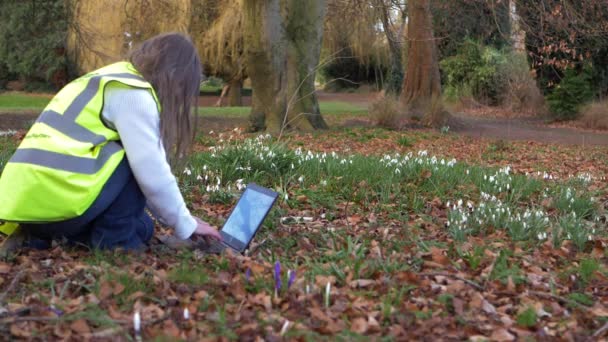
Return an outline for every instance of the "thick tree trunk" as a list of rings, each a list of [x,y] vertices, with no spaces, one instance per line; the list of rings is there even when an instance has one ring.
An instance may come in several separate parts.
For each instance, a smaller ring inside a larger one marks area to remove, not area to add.
[[[243,81],[239,79],[234,79],[229,82],[228,98],[228,106],[234,107],[237,106],[243,106],[242,95]]]
[[[316,68],[319,62],[323,31],[323,22],[326,11],[326,5],[325,0],[312,0],[308,1],[294,0],[286,0],[287,26],[287,31],[289,46],[287,53],[287,65],[288,69],[287,116],[283,126],[304,130],[321,129],[327,128],[327,124],[321,115],[315,89]]]
[[[409,11],[408,34],[408,63],[401,96],[401,100],[412,117],[421,119],[424,124],[437,127],[444,124],[447,119],[447,114],[441,104],[441,88],[437,49],[434,37],[432,20],[430,8],[430,0],[410,0],[408,3]]]
[[[281,7],[280,0],[249,0],[243,1],[244,11],[244,24],[247,64],[253,90],[252,97],[252,110],[250,116],[250,127],[254,132],[266,129],[272,132],[280,132],[282,117],[285,113],[287,84],[286,79],[286,56],[287,44],[285,31],[281,14]]]
[[[313,0],[304,2],[296,0],[249,0],[243,2],[244,14],[245,37],[248,72],[252,82],[252,111],[250,115],[250,126],[253,131],[264,130],[277,133],[289,128],[308,130],[327,127],[320,113],[314,90],[315,69],[319,60],[322,32],[322,25],[325,12],[325,0]]]

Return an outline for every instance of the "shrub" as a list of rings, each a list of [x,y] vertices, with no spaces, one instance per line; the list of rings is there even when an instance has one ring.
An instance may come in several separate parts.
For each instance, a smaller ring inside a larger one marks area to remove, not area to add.
[[[581,121],[584,127],[588,128],[597,129],[608,130],[608,100],[602,100],[604,101],[596,102],[592,103],[584,107],[581,111]]]
[[[69,11],[64,0],[35,1],[19,1],[12,0],[0,2],[0,12],[11,14],[4,16],[0,24],[0,59],[8,72],[17,79],[24,80],[32,84],[26,89],[39,88],[48,88],[51,84],[56,87],[62,86],[67,79],[67,60],[64,47],[67,35]],[[1,77],[4,71],[0,70]]]
[[[593,99],[594,93],[592,83],[592,68],[588,65],[580,73],[573,69],[568,69],[565,73],[564,77],[560,83],[556,86],[552,93],[547,96],[547,100],[551,114],[556,120],[571,120],[576,118],[582,106]]]
[[[445,59],[440,62],[440,66],[444,76],[445,89],[445,93],[448,98],[458,98],[471,96],[476,100],[484,104],[491,105],[495,105],[499,103],[502,92],[503,94],[504,83],[501,79],[499,71],[499,67],[507,61],[506,55],[500,51],[488,46],[485,47],[473,41],[467,41],[461,46],[459,54]]]
[[[501,80],[505,83],[502,88],[504,91],[501,97],[501,104],[516,112],[529,112],[540,113],[544,112],[544,98],[531,72],[526,56],[522,53],[512,52],[507,55],[507,62],[499,65],[498,70]]]
[[[399,115],[401,109],[401,105],[398,100],[398,99],[392,96],[381,96],[370,104],[369,109],[369,113],[372,119],[375,124],[382,127],[394,129],[398,129]]]

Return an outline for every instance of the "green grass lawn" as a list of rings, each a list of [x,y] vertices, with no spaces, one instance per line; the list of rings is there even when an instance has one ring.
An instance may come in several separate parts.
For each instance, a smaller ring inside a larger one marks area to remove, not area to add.
[[[0,93],[0,112],[30,111],[41,112],[51,99],[43,96],[24,93]],[[335,115],[348,113],[354,115],[366,115],[367,109],[361,106],[355,105],[349,103],[337,101],[328,101],[326,102],[320,102],[320,107],[322,114],[329,115]],[[246,117],[250,111],[250,107],[201,107],[198,112],[204,116],[241,117]]]
[[[0,112],[14,111],[15,110],[21,111],[25,110],[30,111],[40,111],[47,105],[50,100],[48,97],[40,95],[35,95],[24,93],[19,93],[12,92],[8,93],[0,93]]]
[[[354,115],[367,115],[367,109],[361,106],[351,104],[339,101],[324,101],[320,103],[320,109],[322,114],[327,115],[349,114]],[[251,107],[246,106],[242,107],[199,107],[199,113],[204,116],[242,117],[246,117],[250,113]]]

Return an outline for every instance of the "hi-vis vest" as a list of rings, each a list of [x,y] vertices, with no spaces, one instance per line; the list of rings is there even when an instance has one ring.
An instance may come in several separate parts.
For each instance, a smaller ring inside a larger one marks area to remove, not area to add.
[[[101,118],[104,101],[104,89],[110,82],[119,82],[130,87],[148,89],[155,99],[160,109],[159,102],[151,85],[127,62],[119,62],[97,70],[81,77],[68,84],[54,97],[31,128],[12,157],[6,165],[0,177],[0,220],[18,222],[56,222],[80,216],[87,210],[100,193],[103,187],[125,155],[118,133],[104,124]]]

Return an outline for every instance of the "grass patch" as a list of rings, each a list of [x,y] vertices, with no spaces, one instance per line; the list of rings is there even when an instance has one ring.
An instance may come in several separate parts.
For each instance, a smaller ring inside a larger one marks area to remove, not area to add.
[[[322,115],[337,115],[344,114],[359,115],[363,116],[367,114],[367,110],[363,107],[340,101],[324,101],[319,103],[320,109]],[[252,108],[248,106],[244,106],[242,107],[199,107],[199,114],[202,116],[219,116],[231,118],[244,118],[248,116]]]
[[[50,100],[49,96],[16,92],[9,92],[5,93],[0,93],[0,111],[19,110],[24,110],[41,111],[47,105]]]

